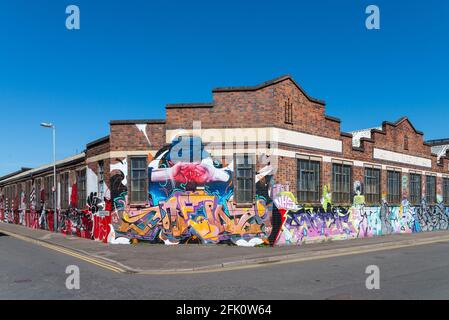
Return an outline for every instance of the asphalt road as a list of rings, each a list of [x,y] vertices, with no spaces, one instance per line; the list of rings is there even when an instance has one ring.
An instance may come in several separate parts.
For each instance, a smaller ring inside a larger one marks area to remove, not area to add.
[[[227,299],[245,300],[264,299],[276,300],[309,299],[449,299],[449,243],[441,243],[395,250],[281,265],[266,265],[259,268],[198,274],[157,276],[118,274],[64,254],[7,236],[0,235],[0,299],[174,299],[178,300]],[[367,290],[365,285],[366,277],[366,267],[370,265],[377,265],[380,269],[380,290]],[[80,290],[68,290],[65,285],[67,276],[65,272],[68,265],[77,265],[80,270]]]

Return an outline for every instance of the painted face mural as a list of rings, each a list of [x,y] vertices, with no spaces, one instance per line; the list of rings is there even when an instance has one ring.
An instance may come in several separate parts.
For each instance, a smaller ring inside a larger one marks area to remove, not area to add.
[[[112,173],[111,186],[114,209],[112,220],[116,237],[120,237],[172,244],[199,242],[207,244],[212,243],[231,243],[244,246],[252,246],[261,244],[267,241],[272,229],[271,221],[272,205],[269,195],[273,171],[266,167],[256,178],[256,195],[255,204],[249,207],[238,207],[234,202],[234,175],[232,163],[225,167],[219,162],[213,159],[207,151],[199,138],[188,136],[179,136],[169,145],[159,151],[154,158],[150,157],[148,179],[149,183],[147,204],[141,208],[135,209],[128,204],[127,169],[128,164],[122,160],[111,166]]]

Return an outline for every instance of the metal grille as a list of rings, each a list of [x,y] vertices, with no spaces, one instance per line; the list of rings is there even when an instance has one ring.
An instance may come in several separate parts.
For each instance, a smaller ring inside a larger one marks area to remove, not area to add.
[[[69,205],[69,173],[64,173],[60,175],[61,192],[60,199],[61,202],[60,205],[62,209],[67,209]]]
[[[45,206],[48,210],[48,208],[53,208],[54,203],[53,196],[53,190],[54,180],[53,176],[48,176],[44,178],[44,184],[45,196],[44,203],[45,201]]]
[[[409,194],[410,192],[410,202],[415,205],[420,204],[422,197],[422,192],[421,175],[415,174],[410,174],[410,185],[409,190],[410,188]]]
[[[78,204],[77,202],[78,209],[84,209],[87,203],[87,198],[86,177],[86,170],[84,169],[77,172],[77,190]]]
[[[434,176],[426,176],[426,199],[427,203],[431,204],[435,204],[436,202],[436,177]]]
[[[448,205],[449,203],[449,178],[443,178],[443,200],[446,205]]]
[[[298,201],[311,203],[320,201],[320,162],[316,161],[306,160],[302,159],[298,159],[297,164],[297,195]]]
[[[147,202],[148,196],[147,198],[148,193],[147,178],[148,174],[147,163],[147,158],[141,157],[132,157],[131,160],[131,202],[136,203],[143,203]]]
[[[387,179],[387,200],[389,204],[399,204],[401,200],[401,174],[400,172],[392,171],[388,171],[387,174],[388,178]]]
[[[332,168],[332,198],[333,202],[338,203],[351,203],[351,195],[352,173],[351,166],[342,164],[338,164],[334,163]]]
[[[253,156],[246,154],[242,155],[236,155],[235,161],[236,165],[235,169],[236,175],[236,179],[237,189],[235,194],[236,196],[236,202],[239,204],[252,204],[254,200],[255,196],[255,165],[254,161]]]
[[[365,199],[368,204],[376,204],[380,203],[380,176],[381,172],[380,169],[370,168],[365,168]]]
[[[42,202],[41,195],[41,179],[39,178],[38,177],[35,181],[35,185],[36,201],[36,205],[35,209],[38,210],[42,209],[41,208],[41,200]]]
[[[27,181],[26,183],[25,192],[25,198],[26,208],[29,209],[30,207],[30,202],[31,186],[31,181]]]

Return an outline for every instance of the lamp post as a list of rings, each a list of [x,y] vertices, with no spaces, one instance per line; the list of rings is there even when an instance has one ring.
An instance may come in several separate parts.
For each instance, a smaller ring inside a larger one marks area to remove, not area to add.
[[[54,124],[50,123],[41,123],[41,127],[46,128],[52,129],[53,133],[53,173],[54,177],[53,184],[53,191],[52,189],[53,196],[54,212],[53,216],[54,220],[54,232],[58,232],[57,210],[57,191],[56,166],[56,128]]]

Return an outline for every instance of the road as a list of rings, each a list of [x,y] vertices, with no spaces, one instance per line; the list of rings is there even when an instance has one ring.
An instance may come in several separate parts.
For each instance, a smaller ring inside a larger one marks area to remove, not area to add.
[[[179,299],[183,300],[222,299],[250,300],[259,299],[281,300],[314,299],[449,299],[449,243],[440,243],[380,252],[332,258],[321,260],[278,265],[268,265],[251,269],[196,274],[152,276],[115,273],[84,261],[43,247],[8,236],[0,234],[0,299]],[[367,290],[365,285],[366,277],[365,270],[368,265],[377,265],[380,269],[380,290]],[[80,270],[80,290],[68,290],[65,285],[68,276],[65,272],[68,265],[77,265]]]

